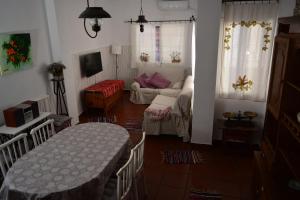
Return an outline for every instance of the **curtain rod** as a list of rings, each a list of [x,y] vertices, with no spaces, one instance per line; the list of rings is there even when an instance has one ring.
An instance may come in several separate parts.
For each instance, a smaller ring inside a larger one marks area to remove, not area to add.
[[[279,0],[222,0],[222,3],[233,3],[238,2],[242,3],[243,2],[247,3],[247,2],[251,3],[249,2],[260,3],[264,3],[268,2],[270,3],[276,1],[278,4]]]
[[[196,20],[196,19],[193,15],[190,19],[174,20],[148,20],[149,23],[153,23],[166,22],[195,22]],[[132,20],[134,19],[132,19],[128,21],[125,21],[125,23],[132,23],[130,24],[135,23],[139,23],[135,21]]]

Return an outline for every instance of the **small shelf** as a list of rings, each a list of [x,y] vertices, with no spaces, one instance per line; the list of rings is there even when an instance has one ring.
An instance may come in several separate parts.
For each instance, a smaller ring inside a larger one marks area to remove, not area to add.
[[[300,143],[300,125],[295,118],[293,121],[293,118],[288,115],[289,114],[284,113],[283,118],[283,123],[286,127],[291,133],[293,137],[297,140],[298,143]]]
[[[278,21],[280,24],[299,24],[300,22],[300,16],[294,16],[290,17],[287,17],[279,18]]]

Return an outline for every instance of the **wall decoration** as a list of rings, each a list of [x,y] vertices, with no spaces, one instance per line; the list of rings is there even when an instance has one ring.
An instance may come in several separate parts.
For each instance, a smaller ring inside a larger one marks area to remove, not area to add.
[[[235,27],[239,26],[249,28],[257,26],[259,26],[264,29],[265,29],[264,40],[264,45],[262,48],[263,52],[264,51],[268,50],[269,47],[268,47],[271,42],[270,37],[270,31],[272,31],[272,24],[268,22],[261,22],[254,20],[246,21],[242,20],[241,22],[237,23],[234,22],[225,27],[224,46],[225,50],[230,50],[230,43],[232,36],[232,32]]]
[[[24,69],[28,68],[32,66],[31,44],[31,39],[29,33],[24,33],[20,34],[0,34],[0,76],[18,71]]]
[[[170,54],[172,63],[180,63],[181,62],[180,53],[180,52],[175,51]]]
[[[232,86],[236,91],[239,90],[243,92],[245,92],[251,90],[253,85],[253,81],[252,80],[248,80],[247,76],[245,74],[242,78],[242,76],[239,76],[237,81],[235,82],[237,83],[233,83]]]
[[[140,56],[140,60],[143,62],[148,62],[149,60],[149,54],[142,52]]]

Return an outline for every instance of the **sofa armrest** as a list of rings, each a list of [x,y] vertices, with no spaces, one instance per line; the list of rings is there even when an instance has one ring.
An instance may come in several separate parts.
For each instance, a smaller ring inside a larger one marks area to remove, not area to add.
[[[133,82],[131,86],[131,89],[137,91],[140,89],[140,84],[137,82]]]
[[[188,76],[185,81],[184,84],[184,85],[181,91],[177,97],[175,108],[176,112],[183,116],[187,117],[190,116],[191,108],[191,103],[194,87],[192,76]]]

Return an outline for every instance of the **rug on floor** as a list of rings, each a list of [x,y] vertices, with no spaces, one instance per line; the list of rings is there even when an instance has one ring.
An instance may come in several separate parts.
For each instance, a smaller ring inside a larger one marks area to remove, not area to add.
[[[196,189],[191,189],[190,192],[189,199],[192,200],[220,200],[222,199],[222,195],[215,191],[208,191]]]
[[[203,163],[203,159],[202,156],[199,151],[189,150],[167,150],[163,152],[163,160],[168,164],[198,164]]]

